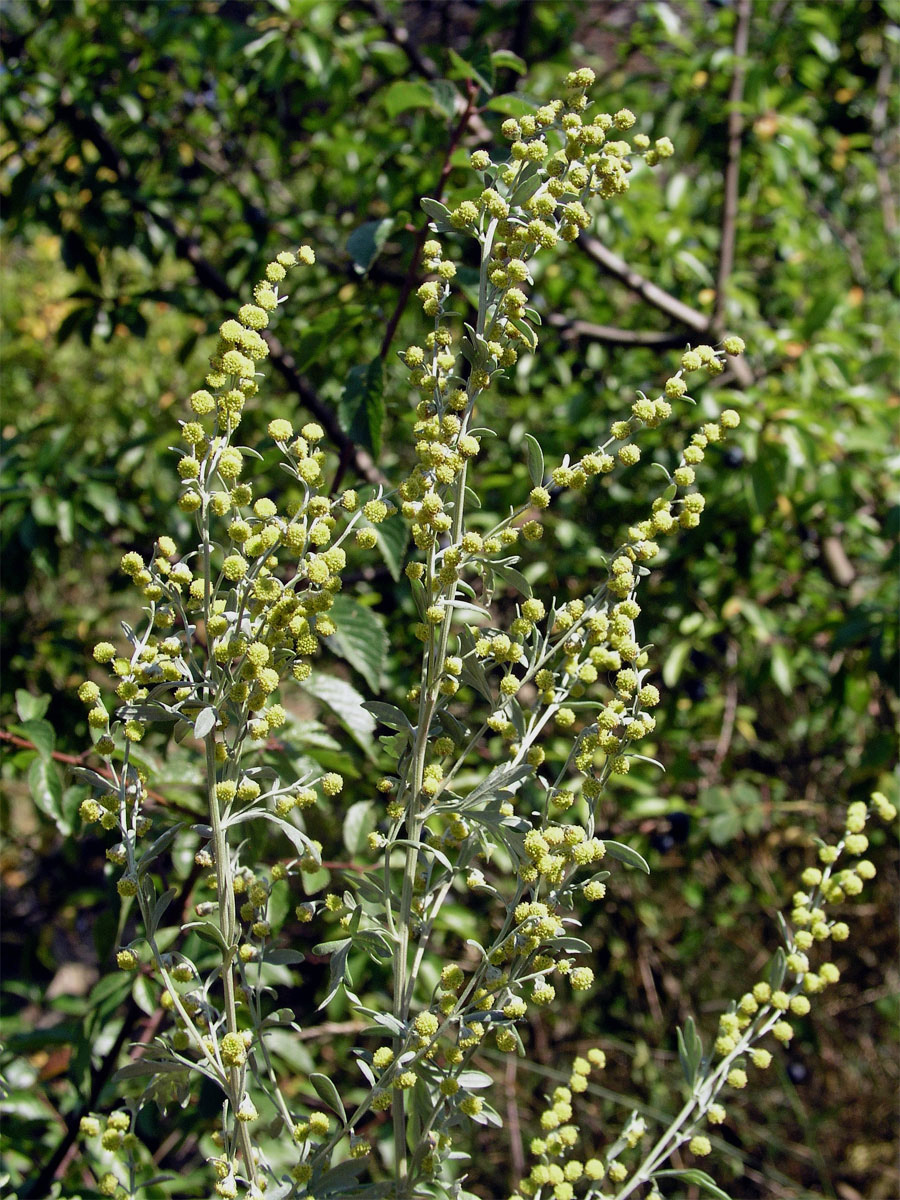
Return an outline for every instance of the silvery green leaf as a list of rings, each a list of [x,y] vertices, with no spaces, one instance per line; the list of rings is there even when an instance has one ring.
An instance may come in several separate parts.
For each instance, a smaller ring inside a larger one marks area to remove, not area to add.
[[[323,1074],[315,1072],[309,1075],[309,1080],[320,1098],[334,1112],[340,1116],[342,1121],[346,1122],[346,1112],[336,1087],[332,1080]]]
[[[694,1184],[719,1200],[731,1200],[728,1194],[706,1173],[696,1168],[690,1168],[679,1170],[672,1169],[654,1172],[653,1179],[666,1177],[680,1179]]]
[[[529,475],[532,483],[536,486],[542,483],[544,475],[544,457],[542,449],[536,438],[532,435],[526,433],[524,437]]]
[[[298,951],[285,948],[278,948],[264,952],[264,962],[279,965],[299,965],[305,961],[305,956]]]
[[[138,867],[139,874],[143,874],[156,858],[167,850],[184,825],[182,821],[168,829],[154,841],[141,858]]]
[[[450,210],[443,204],[436,200],[424,196],[420,201],[420,206],[432,220],[445,224],[449,224]]]
[[[494,1081],[489,1075],[482,1071],[476,1070],[467,1070],[461,1072],[456,1078],[461,1088],[467,1090],[478,1090],[487,1088],[494,1085]]]
[[[769,981],[773,990],[777,990],[781,988],[786,974],[786,956],[783,948],[779,946],[773,955],[769,970]]]
[[[646,861],[637,851],[626,845],[613,841],[608,841],[604,839],[607,855],[612,858],[625,864],[636,868],[649,875],[650,869]]]
[[[229,954],[229,949],[219,927],[209,920],[185,923],[181,928],[182,932],[193,931],[202,939],[215,945],[225,954]]]
[[[315,673],[301,685],[305,691],[330,709],[348,732],[370,758],[374,753],[372,739],[375,728],[375,722],[371,714],[363,708],[364,701],[362,696],[347,682],[332,676]]]
[[[176,888],[170,888],[155,900],[148,923],[148,936],[152,937],[155,933],[163,916],[177,893]]]
[[[379,723],[398,731],[411,731],[413,728],[407,716],[396,706],[380,701],[365,701],[362,706],[375,717]]]
[[[210,706],[201,710],[194,720],[194,735],[199,740],[203,740],[215,729],[218,719],[218,714],[215,708]]]
[[[525,576],[514,567],[494,562],[492,566],[494,575],[527,599],[533,595],[531,586]]]

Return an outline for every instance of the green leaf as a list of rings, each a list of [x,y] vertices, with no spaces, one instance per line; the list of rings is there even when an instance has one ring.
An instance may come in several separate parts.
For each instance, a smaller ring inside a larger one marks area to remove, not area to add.
[[[793,669],[788,649],[783,643],[775,643],[772,649],[772,655],[770,667],[772,679],[783,694],[789,696],[793,694],[794,684]]]
[[[314,1071],[308,1078],[321,1100],[346,1123],[346,1112],[336,1087],[332,1080],[323,1074]]]
[[[199,713],[194,720],[194,735],[199,740],[205,739],[214,729],[218,720],[218,714],[215,708],[209,706],[203,708]]]
[[[386,91],[383,96],[383,100],[388,116],[393,119],[400,113],[412,109],[433,109],[436,103],[436,97],[426,82],[397,80]]]
[[[50,761],[55,745],[55,732],[52,725],[48,721],[41,719],[29,719],[16,726],[13,731],[18,733],[32,743],[42,759]]]
[[[374,802],[370,800],[361,800],[352,804],[345,815],[342,831],[343,841],[349,853],[355,857],[365,847],[368,834],[375,829],[376,819]]]
[[[787,971],[786,956],[783,948],[779,946],[773,955],[769,969],[769,983],[773,990],[781,989]]]
[[[438,201],[427,197],[420,198],[420,206],[431,219],[440,224],[449,225],[450,210],[442,203]]]
[[[63,785],[57,767],[53,762],[39,757],[33,760],[28,771],[28,781],[31,794],[36,806],[47,816],[53,820],[62,835],[67,836],[71,833],[71,828],[62,811]]]
[[[148,1016],[152,1016],[156,1010],[157,1005],[155,992],[146,975],[138,974],[134,981],[132,995],[139,1009]]]
[[[341,426],[357,445],[363,446],[376,457],[380,456],[385,408],[383,397],[383,371],[381,359],[377,357],[367,364],[354,365],[350,370],[338,406],[338,415]]]
[[[335,715],[342,725],[369,757],[374,756],[373,736],[375,728],[374,718],[363,707],[364,699],[347,681],[319,673],[315,673],[302,684],[303,689],[331,711]]]
[[[449,77],[455,79],[471,79],[475,81],[489,94],[494,90],[494,73],[490,52],[483,46],[469,52],[468,58],[464,58],[450,47],[449,52],[451,68],[448,72]]]
[[[544,458],[542,449],[536,438],[530,434],[524,434],[524,440],[526,448],[528,470],[531,481],[535,486],[542,484],[544,475]]]
[[[389,642],[383,618],[372,609],[347,596],[337,595],[330,613],[338,629],[328,640],[329,647],[343,658],[362,675],[373,692],[379,692],[387,661]]]
[[[639,853],[630,847],[615,841],[608,841],[604,840],[607,855],[612,858],[625,864],[636,868],[649,875],[650,869],[647,863]]]
[[[177,893],[176,888],[169,888],[167,891],[157,898],[152,909],[148,923],[148,935],[152,937],[155,933],[161,920]]]
[[[397,515],[387,519],[374,527],[378,541],[378,548],[387,567],[395,582],[399,582],[404,568],[406,551],[410,534],[406,521],[401,516]]]
[[[228,954],[229,950],[219,927],[209,920],[185,923],[182,927],[182,931],[194,931],[202,939],[214,945],[224,954]]]
[[[688,1017],[683,1029],[677,1029],[677,1040],[679,1057],[686,1080],[689,1086],[693,1087],[703,1057],[702,1042],[697,1033],[693,1018]]]
[[[352,940],[348,938],[344,940],[332,951],[329,965],[330,973],[328,994],[318,1007],[318,1012],[327,1007],[349,975],[347,961],[352,945]]]
[[[16,709],[20,720],[24,723],[42,718],[45,714],[50,702],[50,695],[41,694],[36,696],[24,689],[18,688],[15,692]]]
[[[410,732],[412,728],[410,721],[400,709],[393,705],[379,701],[366,701],[363,707],[373,715],[379,723],[392,729],[406,733]]]
[[[366,310],[358,305],[339,305],[329,309],[307,325],[298,339],[294,342],[293,353],[297,370],[302,371],[315,362],[332,347],[338,336],[347,332],[362,322],[366,315]]]
[[[515,568],[506,564],[494,563],[492,567],[492,572],[497,579],[514,589],[521,595],[528,599],[532,596],[532,588],[526,577]]]
[[[350,235],[347,242],[347,250],[358,273],[363,276],[368,272],[394,227],[394,222],[391,217],[379,220],[370,220],[357,227]]]
[[[507,69],[512,70],[520,75],[524,75],[527,71],[527,65],[524,60],[513,52],[507,49],[500,49],[492,52],[490,56],[491,62],[495,70],[500,69]]]
[[[720,1188],[708,1174],[696,1168],[690,1168],[681,1170],[674,1169],[655,1172],[652,1178],[656,1179],[666,1177],[677,1178],[696,1185],[719,1200],[731,1200],[728,1194]]]
[[[439,79],[429,83],[434,99],[434,105],[449,119],[453,117],[456,112],[459,99],[459,92],[451,81],[443,79]]]
[[[667,656],[662,669],[662,678],[667,687],[674,687],[680,676],[685,662],[690,652],[691,647],[689,642],[682,641],[675,644]]]
[[[507,116],[518,118],[524,115],[535,113],[536,105],[515,94],[503,94],[505,95],[494,96],[488,101],[486,107],[491,110]]]

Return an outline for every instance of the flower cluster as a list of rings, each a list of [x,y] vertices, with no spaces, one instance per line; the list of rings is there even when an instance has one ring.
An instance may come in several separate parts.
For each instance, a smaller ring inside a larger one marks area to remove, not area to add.
[[[587,1090],[590,1064],[604,1065],[603,1051],[591,1050],[587,1059],[576,1059],[568,1088],[557,1088],[540,1120],[542,1134],[531,1141],[531,1151],[539,1160],[511,1200],[573,1200],[579,1182],[606,1181],[605,1195],[622,1200],[644,1186],[651,1186],[650,1200],[660,1196],[653,1182],[673,1153],[680,1149],[699,1159],[711,1154],[712,1142],[702,1130],[704,1123],[715,1127],[726,1121],[729,1112],[721,1101],[724,1092],[742,1091],[749,1083],[748,1067],[764,1071],[773,1061],[772,1051],[759,1043],[769,1037],[786,1047],[794,1035],[793,1021],[809,1015],[816,996],[840,980],[838,965],[827,959],[813,968],[810,957],[817,944],[847,942],[851,932],[846,922],[829,917],[825,907],[859,894],[876,873],[875,865],[864,857],[869,842],[864,830],[873,813],[885,821],[894,821],[898,812],[882,793],[875,792],[869,804],[854,801],[848,808],[843,836],[835,844],[819,843],[819,867],[807,867],[801,874],[802,891],[795,892],[789,923],[781,922],[785,945],[776,952],[767,978],[758,980],[721,1014],[712,1054],[705,1058],[692,1023],[680,1036],[680,1054],[691,1091],[686,1105],[643,1158],[629,1164],[621,1158],[639,1147],[648,1129],[644,1118],[632,1112],[620,1135],[602,1157],[584,1161],[568,1159],[579,1133],[571,1122],[571,1092]],[[852,865],[838,869],[838,862],[847,854],[858,858]]]
[[[148,558],[129,550],[121,564],[144,600],[147,620],[139,633],[126,627],[127,650],[101,641],[93,657],[113,674],[118,708],[110,714],[93,679],[78,688],[104,768],[80,774],[92,786],[80,815],[120,837],[107,853],[121,897],[139,909],[143,928],[116,956],[117,967],[152,980],[167,1020],[156,1040],[156,1097],[201,1075],[225,1097],[210,1163],[219,1197],[259,1196],[277,1179],[276,1194],[309,1197],[342,1189],[390,1109],[397,1196],[423,1195],[456,1167],[456,1127],[501,1122],[482,1093],[493,1080],[476,1066],[484,1047],[519,1054],[524,1019],[554,1002],[560,985],[582,994],[594,985],[587,944],[574,935],[579,902],[604,900],[611,859],[644,865],[638,854],[604,836],[600,804],[613,777],[627,774],[654,726],[660,696],[638,628],[640,588],[663,538],[697,526],[705,506],[695,470],[740,422],[733,408],[697,428],[643,518],[633,522],[579,597],[537,597],[518,566],[521,554],[542,540],[555,499],[564,491],[585,492],[641,462],[641,435],[667,421],[698,373],[715,378],[744,346],[739,337],[689,348],[653,398],[641,393],[600,442],[547,468],[537,439],[528,435],[530,486],[495,524],[471,516],[472,483],[490,431],[472,423],[497,375],[537,348],[538,315],[528,304],[535,255],[576,239],[588,224],[590,203],[625,193],[636,153],[651,167],[674,151],[668,139],[633,134],[633,113],[595,111],[586,94],[594,75],[585,68],[567,76],[564,96],[502,126],[509,155],[472,154],[479,194],[450,208],[425,200],[434,233],[423,245],[427,278],[417,293],[432,330],[400,354],[416,401],[411,468],[394,492],[328,491],[324,429],[315,422],[269,421],[263,450],[278,458],[290,481],[283,502],[255,493],[249,467],[255,452],[234,441],[268,347],[265,332],[289,272],[315,260],[309,247],[276,256],[235,318],[223,322],[204,388],[191,394],[179,451],[180,509],[194,520],[197,545],[186,552],[161,535]],[[576,1060],[567,1085],[552,1092],[531,1149],[536,1161],[515,1200],[572,1200],[579,1188],[627,1196],[683,1144],[700,1157],[711,1147],[699,1124],[725,1119],[718,1092],[743,1085],[747,1060],[765,1067],[764,1035],[786,1042],[816,993],[837,978],[837,967],[808,963],[814,942],[846,938],[846,926],[825,917],[825,906],[858,893],[875,868],[865,859],[836,872],[839,855],[865,853],[867,808],[852,807],[844,839],[801,877],[784,961],[721,1016],[713,1066],[690,1050],[692,1102],[638,1168],[625,1165],[646,1131],[636,1114],[603,1157],[577,1158],[573,1103],[605,1060],[600,1049]],[[403,685],[408,711],[378,700],[365,706],[392,732],[378,740],[376,802],[351,798],[342,772],[299,766],[289,780],[254,757],[289,722],[281,685],[309,681],[322,641],[334,635],[348,547],[372,548],[396,501],[416,550],[406,569],[422,653],[420,673]],[[309,1079],[330,1115],[279,1083],[270,1049],[296,1019],[273,1001],[274,986],[304,955],[276,943],[280,912],[329,930],[313,953],[331,959],[328,1002],[342,989],[379,1039],[355,1050],[362,1079],[351,1112],[323,1074]],[[171,828],[147,849],[149,778],[136,748],[153,722],[168,723],[178,741],[196,742],[205,760],[207,816],[192,828],[199,879],[192,918],[182,928],[210,953],[156,936],[173,893],[157,894],[154,865],[179,832]],[[351,824],[363,809],[375,815],[353,844],[381,857],[321,896],[307,877],[309,899],[284,904],[292,880],[321,870],[323,846],[306,832],[305,810],[346,801]],[[480,265],[476,316],[458,328],[450,303],[458,271],[439,235],[475,239]],[[439,923],[454,891],[495,906],[488,933],[459,946]],[[391,1011],[379,1011],[351,990],[350,954],[390,965]],[[281,832],[296,853],[268,867],[250,857],[254,821]],[[115,1113],[102,1140],[125,1149],[131,1126]],[[441,972],[422,969],[438,937],[444,938]],[[263,1147],[269,1131],[277,1147],[270,1161]]]

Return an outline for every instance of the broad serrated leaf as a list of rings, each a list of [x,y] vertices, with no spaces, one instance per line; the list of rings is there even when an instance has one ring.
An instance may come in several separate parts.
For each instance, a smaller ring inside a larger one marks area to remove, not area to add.
[[[50,703],[50,696],[42,694],[36,696],[24,689],[19,688],[15,690],[16,711],[22,723],[43,718]]]
[[[527,65],[523,59],[513,52],[507,49],[499,49],[491,52],[490,57],[494,69],[509,69],[520,75],[524,75],[527,71]]]
[[[401,516],[397,515],[391,517],[374,527],[379,551],[394,581],[399,583],[405,563],[405,556],[410,534],[409,526]]]
[[[625,864],[636,868],[649,875],[650,869],[646,861],[639,853],[629,846],[613,841],[604,840],[607,855],[612,858]]]
[[[68,836],[71,832],[71,825],[62,810],[63,786],[59,772],[53,761],[38,757],[33,760],[28,770],[28,782],[31,795],[37,807],[55,823],[61,834]]]
[[[388,116],[393,119],[400,113],[412,109],[432,109],[436,103],[436,98],[432,89],[427,83],[417,80],[397,80],[388,87],[382,98]]]
[[[18,734],[30,741],[42,759],[50,761],[55,745],[55,732],[52,725],[46,720],[36,718],[23,721],[19,725],[11,727],[11,732]]]
[[[331,711],[351,736],[370,758],[374,756],[373,736],[375,728],[374,718],[363,708],[364,698],[345,680],[315,672],[302,686],[305,691]]]
[[[473,79],[489,94],[493,92],[494,84],[494,71],[490,52],[486,46],[478,46],[468,52],[468,58],[464,57],[451,48],[449,50],[451,69],[448,73],[451,78],[464,79]]]
[[[370,800],[360,800],[351,805],[346,814],[343,822],[342,833],[344,844],[350,854],[354,856],[360,853],[365,846],[368,834],[374,830],[376,822],[376,814],[374,802]]]
[[[365,275],[374,263],[393,228],[393,218],[368,221],[357,227],[350,235],[347,242],[347,251],[351,258],[358,274]]]
[[[382,437],[385,409],[383,394],[383,368],[381,359],[377,357],[366,364],[359,364],[351,367],[338,405],[338,416],[342,428],[356,444],[368,450],[377,458],[381,452]]]
[[[348,596],[337,595],[329,612],[338,629],[328,640],[328,645],[362,675],[373,692],[380,691],[389,648],[389,641],[383,618],[371,609]]]

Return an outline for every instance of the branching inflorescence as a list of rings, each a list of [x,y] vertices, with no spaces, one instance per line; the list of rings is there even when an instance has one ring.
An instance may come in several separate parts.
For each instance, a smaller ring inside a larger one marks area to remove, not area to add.
[[[205,388],[190,396],[191,418],[181,423],[181,509],[195,520],[196,545],[184,550],[162,535],[148,564],[132,551],[121,562],[145,601],[146,620],[124,652],[102,641],[93,656],[114,673],[118,706],[111,716],[94,681],[80,687],[105,773],[82,772],[96,793],[81,805],[83,818],[119,835],[109,854],[123,899],[140,910],[141,935],[117,953],[122,970],[145,969],[158,983],[169,1023],[144,1057],[120,1074],[147,1085],[133,1102],[184,1100],[203,1076],[222,1094],[222,1119],[212,1164],[219,1196],[449,1196],[465,1171],[457,1133],[471,1123],[502,1124],[482,1093],[493,1081],[477,1064],[482,1047],[522,1054],[520,1027],[529,1010],[552,1004],[560,985],[584,992],[594,985],[587,944],[572,934],[579,904],[604,900],[610,858],[646,868],[636,851],[599,836],[598,806],[611,776],[629,771],[659,698],[636,627],[639,588],[662,537],[698,525],[705,501],[693,485],[707,445],[722,441],[740,420],[731,408],[695,431],[650,509],[609,556],[606,574],[569,601],[536,596],[516,564],[544,533],[541,515],[563,489],[584,490],[640,461],[639,433],[663,424],[698,372],[714,377],[744,345],[736,336],[688,350],[656,398],[641,395],[600,444],[547,470],[537,438],[527,437],[531,488],[490,528],[472,515],[478,463],[492,429],[475,425],[497,376],[537,348],[538,313],[527,304],[532,260],[587,228],[590,202],[624,193],[636,155],[651,167],[673,153],[668,139],[621,138],[636,122],[630,111],[596,113],[586,97],[591,71],[571,73],[564,97],[502,127],[512,147],[501,162],[479,149],[470,158],[483,190],[452,208],[424,200],[435,234],[475,239],[480,252],[475,323],[461,322],[452,311],[456,265],[437,236],[425,243],[426,280],[417,293],[433,330],[401,355],[416,395],[415,466],[395,490],[328,492],[322,427],[275,418],[266,429],[295,490],[286,509],[255,493],[249,468],[258,453],[236,442],[244,406],[257,392],[257,366],[268,351],[261,333],[285,297],[280,287],[290,272],[315,263],[311,248],[278,255],[235,318],[224,322]],[[309,680],[320,645],[339,628],[332,613],[350,549],[371,550],[384,520],[400,510],[417,552],[406,568],[422,645],[421,674],[406,693],[407,710],[379,700],[366,707],[393,734],[383,740],[380,818],[367,837],[371,869],[348,878],[345,890],[298,903],[296,918],[327,925],[333,995],[341,986],[377,1037],[354,1053],[365,1084],[349,1110],[329,1078],[310,1076],[323,1107],[300,1103],[276,1072],[268,1041],[296,1026],[294,1013],[277,1007],[269,969],[301,962],[300,953],[277,943],[268,908],[273,884],[320,868],[323,848],[305,831],[304,809],[345,796],[345,779],[333,770],[285,780],[258,762],[258,751],[286,722],[284,684]],[[864,852],[865,807],[853,806],[844,840],[819,852],[824,867],[806,870],[770,981],[758,982],[722,1016],[713,1056],[707,1060],[691,1025],[678,1036],[690,1094],[683,1110],[640,1159],[646,1125],[635,1113],[604,1153],[578,1160],[573,1104],[604,1057],[600,1048],[575,1062],[569,1084],[552,1093],[519,1195],[535,1200],[658,1194],[672,1152],[685,1145],[701,1158],[711,1147],[702,1128],[725,1118],[719,1094],[746,1083],[746,1064],[767,1065],[763,1036],[788,1041],[791,1021],[837,973],[829,963],[812,970],[807,955],[816,942],[846,937],[846,927],[825,917],[825,903],[857,892],[875,870],[866,860],[835,874],[839,854]],[[136,750],[153,722],[203,746],[208,819],[188,831],[169,826],[148,846],[147,779]],[[174,890],[160,893],[153,873],[177,837],[201,838],[194,857],[212,893],[178,934],[165,926]],[[442,908],[460,890],[480,893],[496,918],[458,961],[424,972]],[[122,1162],[99,1180],[102,1195],[138,1195],[140,1151],[129,1112],[110,1116],[101,1143]],[[353,991],[346,965],[351,950],[391,967],[391,1011],[369,1009]],[[294,856],[267,867],[246,859],[245,840],[253,822],[266,822],[289,843]],[[366,1161],[388,1110],[393,1129],[365,1182]],[[183,941],[195,932],[204,950],[190,958]],[[82,1123],[86,1138],[102,1133],[93,1115]],[[887,818],[892,807],[880,796],[873,804]]]

